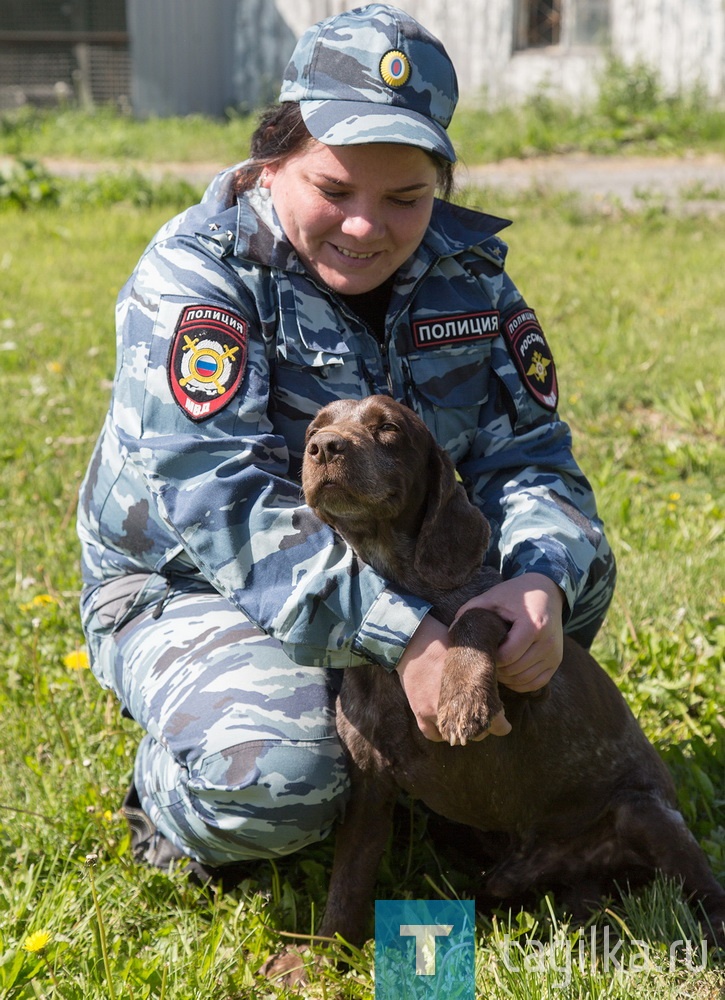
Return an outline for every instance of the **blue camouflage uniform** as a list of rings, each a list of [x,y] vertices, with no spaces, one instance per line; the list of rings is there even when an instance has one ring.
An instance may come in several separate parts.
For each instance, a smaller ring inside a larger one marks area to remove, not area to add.
[[[304,506],[299,481],[306,425],[331,400],[387,393],[413,408],[453,459],[471,497],[493,525],[488,560],[507,577],[537,571],[553,579],[565,594],[565,628],[588,646],[603,619],[614,586],[614,565],[589,485],[572,457],[569,427],[558,418],[555,364],[539,322],[504,270],[506,247],[497,234],[507,222],[437,200],[421,246],[395,274],[383,334],[306,271],[277,220],[268,192],[256,186],[237,199],[232,192],[237,167],[218,175],[200,203],[169,222],[153,239],[117,300],[117,367],[110,409],[81,489],[79,519],[84,587],[80,606],[94,673],[144,730],[133,777],[144,810],[162,834],[185,853],[208,865],[287,854],[327,835],[343,807],[349,783],[333,717],[336,672],[370,662],[392,671],[429,605],[388,585]],[[393,76],[410,68],[398,55],[407,40],[397,36],[386,74]]]
[[[610,601],[615,569],[588,484],[572,457],[569,428],[557,417],[555,368],[537,320],[504,270],[505,245],[496,234],[505,222],[438,201],[421,248],[396,275],[382,344],[357,315],[305,271],[277,223],[270,201],[259,188],[230,205],[233,169],[217,177],[202,202],[163,227],[146,251],[118,301],[118,363],[111,407],[81,491],[79,526],[83,555],[82,615],[95,673],[146,731],[134,775],[145,810],[172,842],[209,864],[286,853],[326,834],[342,806],[347,785],[325,668],[350,668],[370,660],[392,670],[428,606],[414,596],[396,593],[303,505],[299,481],[305,427],[320,407],[334,399],[388,393],[414,409],[454,460],[472,498],[491,521],[494,536],[488,558],[508,576],[535,570],[552,578],[566,594],[567,629],[589,644]],[[184,392],[178,355],[199,378]],[[221,373],[214,384],[202,361]]]

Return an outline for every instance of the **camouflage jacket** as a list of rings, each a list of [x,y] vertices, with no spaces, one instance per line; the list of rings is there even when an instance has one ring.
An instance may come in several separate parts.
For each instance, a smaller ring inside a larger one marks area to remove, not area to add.
[[[82,547],[84,624],[90,620],[106,581],[131,574],[155,573],[210,583],[301,662],[340,667],[370,659],[392,669],[429,605],[414,596],[395,592],[304,506],[298,479],[306,425],[319,408],[332,399],[387,393],[414,408],[452,457],[471,496],[493,524],[490,558],[508,576],[537,570],[559,583],[571,608],[584,585],[601,533],[591,489],[571,455],[569,427],[556,416],[556,369],[536,318],[504,270],[506,246],[496,235],[508,222],[438,201],[422,244],[395,276],[383,342],[337,297],[306,272],[279,226],[267,194],[255,188],[237,202],[229,194],[234,167],[214,180],[202,201],[161,228],[119,295],[117,310],[117,369],[109,412],[81,489],[78,526]]]

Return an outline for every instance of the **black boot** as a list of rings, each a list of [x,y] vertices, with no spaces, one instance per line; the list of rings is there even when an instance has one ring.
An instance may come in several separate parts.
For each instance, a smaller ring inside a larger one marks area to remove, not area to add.
[[[181,868],[195,881],[202,885],[220,884],[225,892],[234,887],[248,874],[241,864],[232,864],[220,867],[207,866],[191,858],[169,841],[155,826],[147,814],[143,811],[136,787],[132,782],[123,801],[121,810],[127,821],[130,830],[132,855],[135,861],[166,870],[172,862],[186,862]]]
[[[123,801],[121,811],[127,820],[131,837],[131,852],[135,861],[144,863],[166,870],[171,862],[183,859],[188,860],[187,856],[160,833],[142,808],[135,784],[131,784]]]

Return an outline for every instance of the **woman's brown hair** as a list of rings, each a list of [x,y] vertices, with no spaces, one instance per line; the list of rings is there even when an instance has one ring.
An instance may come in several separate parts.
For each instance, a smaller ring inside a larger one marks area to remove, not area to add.
[[[273,163],[277,163],[298,152],[314,141],[306,127],[298,102],[282,102],[269,108],[261,114],[257,127],[252,135],[250,147],[250,158],[238,172],[234,184],[234,195],[239,196],[256,184],[264,167]],[[438,189],[444,199],[449,201],[453,190],[453,164],[432,153],[427,153],[435,163],[438,174]]]

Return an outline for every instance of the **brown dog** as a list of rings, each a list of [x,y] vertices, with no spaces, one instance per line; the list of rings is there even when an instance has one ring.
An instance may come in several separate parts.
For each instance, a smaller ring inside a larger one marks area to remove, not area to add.
[[[615,879],[621,884],[653,877],[656,871],[681,880],[685,892],[701,902],[718,941],[725,940],[725,892],[716,882],[702,852],[677,809],[674,784],[660,757],[645,737],[617,687],[588,652],[566,637],[562,663],[542,696],[532,697],[497,688],[494,653],[507,628],[496,614],[479,609],[464,613],[451,631],[451,649],[445,664],[437,726],[448,743],[429,742],[420,732],[397,676],[375,665],[347,669],[338,703],[337,726],[350,758],[352,796],[339,832],[321,937],[339,935],[356,946],[365,939],[379,861],[391,828],[392,812],[400,787],[446,819],[492,834],[506,845],[484,881],[485,896],[501,901],[537,887],[563,886],[568,907],[583,913]],[[449,624],[462,603],[496,583],[498,574],[481,566],[489,535],[488,524],[457,482],[452,463],[411,410],[378,395],[359,402],[338,401],[322,409],[309,427],[302,471],[306,503],[347,541],[360,557],[400,589],[430,600],[436,617]],[[467,742],[484,731],[502,706],[513,728],[509,735]],[[288,954],[271,962],[266,972],[280,974],[294,964]]]

